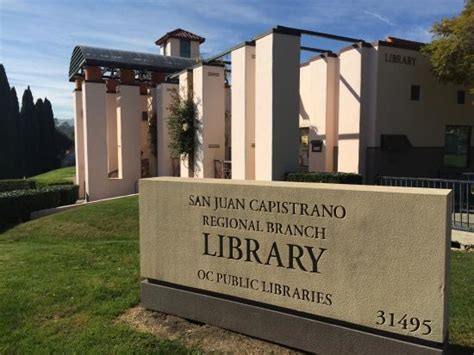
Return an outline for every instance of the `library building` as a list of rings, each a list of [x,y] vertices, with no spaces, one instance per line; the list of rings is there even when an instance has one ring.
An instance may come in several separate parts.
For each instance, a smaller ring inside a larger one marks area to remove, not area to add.
[[[137,192],[139,178],[155,176],[176,176],[200,178],[225,178],[245,180],[284,180],[286,173],[300,171],[349,172],[362,174],[365,183],[373,183],[380,176],[455,178],[474,171],[472,128],[474,121],[474,96],[467,87],[440,83],[433,75],[428,61],[420,52],[423,43],[390,37],[374,42],[308,30],[277,26],[268,31],[226,50],[207,57],[200,56],[200,45],[206,40],[199,35],[180,29],[169,32],[156,41],[157,53],[144,53],[76,45],[71,56],[69,79],[75,86],[73,94],[75,123],[76,181],[80,188],[80,195],[89,201]],[[174,159],[170,156],[168,128],[169,108],[174,92],[184,98],[192,97],[197,109],[194,156]],[[304,37],[339,43],[338,50],[304,46]]]

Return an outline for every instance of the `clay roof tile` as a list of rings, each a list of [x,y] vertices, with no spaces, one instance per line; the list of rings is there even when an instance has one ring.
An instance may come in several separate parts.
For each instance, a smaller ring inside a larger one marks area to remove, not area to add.
[[[170,38],[184,39],[187,40],[193,41],[197,41],[202,44],[205,40],[206,39],[202,37],[188,31],[179,28],[175,30],[167,33],[156,41],[155,42],[156,45],[160,45],[162,44]]]

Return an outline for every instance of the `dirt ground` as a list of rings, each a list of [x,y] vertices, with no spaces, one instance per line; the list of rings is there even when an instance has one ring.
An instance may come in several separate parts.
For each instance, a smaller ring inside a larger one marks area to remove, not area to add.
[[[280,354],[303,354],[293,350],[271,343],[256,339],[213,326],[191,322],[185,319],[170,315],[154,311],[147,310],[142,307],[138,306],[131,309],[122,315],[119,320],[124,322],[141,331],[153,334],[160,338],[177,341],[187,347],[193,347],[201,349],[205,352],[220,353],[236,353],[259,354],[265,353]]]

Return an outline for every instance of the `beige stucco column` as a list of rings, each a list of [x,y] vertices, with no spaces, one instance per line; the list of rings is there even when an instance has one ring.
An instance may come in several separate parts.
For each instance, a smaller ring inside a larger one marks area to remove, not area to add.
[[[335,167],[335,157],[334,152],[337,139],[338,99],[339,78],[338,59],[337,55],[321,55],[314,58],[300,68],[300,127],[307,127],[309,131],[308,136],[309,145],[308,162],[308,171],[334,171]],[[317,144],[317,142],[323,143],[320,151],[313,151],[312,146]]]
[[[109,176],[116,174],[118,167],[118,151],[117,128],[117,111],[116,107],[117,103],[117,94],[114,92],[108,90],[106,95],[107,115],[107,158],[108,166],[107,171]]]
[[[376,52],[370,45],[359,43],[340,53],[339,72],[339,113],[338,136],[338,171],[365,174],[365,158],[368,139],[375,136],[374,124],[375,120],[375,111],[374,107],[376,94],[375,80],[377,67],[375,62]]]
[[[256,86],[255,103],[256,109],[255,114],[256,118],[255,139],[255,180],[281,180],[285,179],[285,173],[298,170],[299,130],[298,124],[299,104],[299,78],[300,56],[300,35],[281,33],[274,31],[256,40]]]
[[[179,95],[183,98],[188,98],[193,96],[193,70],[185,70],[179,74]],[[180,159],[180,177],[194,177],[193,170],[193,157],[188,157],[182,156]]]
[[[178,90],[178,85],[170,83],[162,83],[156,87],[156,101],[157,123],[157,154],[158,176],[173,176],[173,161],[170,155],[169,142],[168,125],[167,121],[169,116],[168,108],[171,102],[171,97],[173,90]]]
[[[124,185],[123,187],[124,193],[134,193],[137,189],[137,183],[141,175],[141,158],[140,127],[141,121],[142,103],[140,99],[139,87],[132,85],[121,85],[117,101],[117,116],[118,138],[118,158],[119,176],[123,181]]]
[[[232,118],[231,122],[232,126],[231,132],[232,138],[232,179],[242,179],[251,180],[255,179],[255,46],[249,45],[245,45],[231,52],[232,66],[232,92],[231,96]]]
[[[75,148],[76,172],[75,182],[79,187],[79,198],[84,198],[85,194],[85,188],[84,153],[84,122],[83,117],[82,94],[82,85],[78,90],[77,87],[73,93],[74,116],[74,120]]]
[[[194,99],[197,109],[197,114],[198,126],[196,132],[195,143],[194,166],[194,176],[202,178],[215,178],[215,160],[223,161],[225,158],[225,88],[224,67],[211,65],[201,65],[193,69],[193,79]]]
[[[96,200],[101,198],[108,197],[107,192],[107,130],[106,89],[104,83],[85,81],[82,86],[83,100],[84,140],[84,163],[85,185],[86,200]]]

